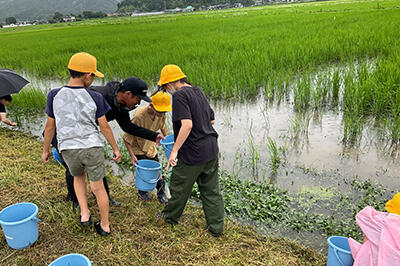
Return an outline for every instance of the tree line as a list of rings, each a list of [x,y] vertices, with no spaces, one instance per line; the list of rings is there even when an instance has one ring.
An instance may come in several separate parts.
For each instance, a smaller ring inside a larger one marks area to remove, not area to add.
[[[192,6],[194,8],[198,8],[205,7],[222,4],[230,4],[232,5],[236,3],[241,3],[244,5],[250,5],[254,4],[255,0],[124,0],[118,4],[118,12],[137,11],[159,11],[167,9],[183,8],[188,6]]]

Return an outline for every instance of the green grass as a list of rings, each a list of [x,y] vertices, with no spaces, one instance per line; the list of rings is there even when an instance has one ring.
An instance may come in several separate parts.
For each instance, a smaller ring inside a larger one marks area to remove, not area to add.
[[[13,99],[11,103],[10,101],[9,107],[11,111],[22,110],[25,112],[29,111],[36,112],[44,111],[46,106],[47,98],[47,91],[42,91],[41,89],[34,87],[30,87],[28,86],[20,91],[19,93],[12,95]]]
[[[45,165],[40,159],[42,144],[33,137],[3,128],[0,131],[0,173],[0,194],[1,200],[0,209],[17,202],[27,201],[37,204],[39,208],[38,216],[42,221],[39,225],[39,239],[32,247],[16,251],[8,247],[3,234],[0,235],[0,265],[46,265],[60,256],[70,253],[81,253],[88,257],[98,265],[149,265],[182,264],[219,265],[235,264],[262,265],[325,265],[325,257],[309,248],[304,247],[294,242],[274,237],[262,237],[251,228],[240,226],[226,218],[224,235],[220,238],[213,238],[205,228],[205,219],[201,208],[188,204],[179,224],[173,228],[157,220],[155,215],[163,208],[158,202],[146,203],[138,201],[134,187],[124,187],[119,184],[118,178],[108,173],[112,196],[123,203],[121,207],[111,207],[111,221],[112,235],[106,238],[98,236],[92,228],[82,228],[78,222],[79,212],[72,208],[71,204],[63,200],[66,194],[64,171],[62,167],[53,162]],[[94,221],[99,219],[98,212],[94,198],[89,195],[89,202]]]
[[[210,96],[217,98],[245,98],[257,96],[261,88],[269,101],[293,101],[294,109],[298,112],[336,108],[343,112],[344,122],[343,140],[347,143],[357,143],[361,137],[367,118],[377,119],[376,124],[387,124],[385,138],[393,144],[399,143],[398,128],[400,104],[397,96],[399,89],[399,64],[400,40],[397,35],[400,24],[400,6],[398,1],[388,0],[376,1],[368,0],[352,1],[332,1],[225,10],[213,12],[199,12],[135,18],[128,17],[85,21],[81,22],[0,30],[0,41],[2,45],[0,52],[0,66],[24,71],[36,78],[67,79],[66,64],[73,53],[81,51],[90,52],[98,58],[99,69],[105,73],[107,80],[123,79],[129,76],[139,76],[154,87],[158,79],[161,68],[168,63],[178,64],[193,83],[200,86]],[[367,62],[372,60],[374,66],[371,70]]]
[[[34,27],[15,32],[7,31],[0,31],[0,38],[3,48],[0,52],[1,66],[24,70],[38,77],[62,78],[68,76],[65,67],[72,53],[84,50],[97,56],[99,63],[99,69],[105,73],[107,79],[122,78],[133,75],[139,76],[152,84],[156,82],[163,64],[177,63],[194,83],[200,85],[210,95],[223,98],[256,95],[261,86],[268,87],[273,84],[279,87],[283,81],[289,82],[293,75],[337,62],[350,63],[357,59],[382,57],[387,58],[398,51],[397,29],[400,25],[400,14],[397,1],[381,1],[381,9],[376,9],[376,1],[339,1],[331,2],[274,6],[249,9],[228,10],[223,12],[196,13],[191,15],[170,15],[142,18],[107,19],[90,22]]]

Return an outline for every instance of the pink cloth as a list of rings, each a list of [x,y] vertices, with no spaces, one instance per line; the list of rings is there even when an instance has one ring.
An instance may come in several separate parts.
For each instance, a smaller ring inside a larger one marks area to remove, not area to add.
[[[394,214],[376,211],[373,207],[367,206],[356,215],[356,222],[368,239],[363,245],[349,237],[349,243],[353,258],[354,258],[354,266],[389,266],[400,265],[400,216]]]

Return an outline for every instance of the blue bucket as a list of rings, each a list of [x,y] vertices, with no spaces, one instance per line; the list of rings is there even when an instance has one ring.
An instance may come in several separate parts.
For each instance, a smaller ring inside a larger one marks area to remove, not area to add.
[[[138,163],[135,163],[136,168],[135,183],[137,189],[143,191],[150,191],[154,189],[159,178],[159,174],[161,169],[161,164],[158,162],[153,160],[149,160],[143,159],[145,160],[138,160]]]
[[[11,248],[16,249],[20,249],[25,248],[34,243],[35,243],[38,238],[38,222],[41,222],[37,217],[38,209],[37,205],[27,202],[20,203],[14,204],[3,209],[0,213],[0,223],[2,227],[7,243]]]
[[[61,257],[60,257],[52,262],[49,266],[67,266],[71,265],[76,266],[88,266],[92,265],[92,263],[86,256],[79,254],[75,254],[77,253],[73,254],[68,254]]]
[[[161,146],[162,145],[167,158],[167,160],[168,160],[172,151],[174,144],[174,134],[171,134],[167,136],[166,135],[165,140],[163,138],[160,142]]]
[[[61,157],[60,159],[59,153],[58,153],[56,148],[53,148],[53,156],[54,160],[60,164],[62,164]]]
[[[351,252],[347,237],[339,236],[332,236],[328,238],[328,242],[329,246],[328,253],[327,266],[349,266],[353,265],[354,261]]]

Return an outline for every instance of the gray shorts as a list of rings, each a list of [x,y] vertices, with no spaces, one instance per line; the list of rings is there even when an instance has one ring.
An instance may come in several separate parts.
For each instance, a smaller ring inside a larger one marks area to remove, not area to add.
[[[86,170],[89,181],[98,181],[104,178],[105,174],[105,165],[104,152],[103,147],[91,147],[93,148],[81,149],[75,149],[63,150],[61,153],[62,156],[69,169],[70,173],[74,176],[81,176],[84,172]]]

